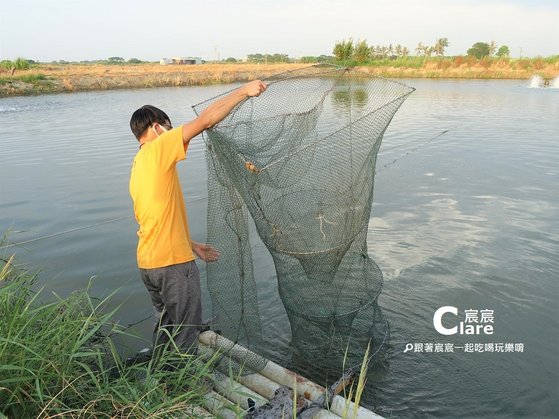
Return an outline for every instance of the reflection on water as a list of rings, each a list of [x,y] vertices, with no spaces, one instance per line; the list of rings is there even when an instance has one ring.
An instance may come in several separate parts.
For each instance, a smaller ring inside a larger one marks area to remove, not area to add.
[[[366,90],[362,88],[353,88],[351,89],[335,90],[332,95],[332,100],[336,109],[347,110],[351,106],[364,107],[368,102],[368,94]]]
[[[364,403],[386,417],[553,417],[559,409],[556,393],[559,383],[557,368],[559,272],[559,199],[556,193],[559,176],[557,133],[559,129],[559,89],[528,89],[526,81],[470,81],[414,80],[407,83],[418,88],[397,113],[386,133],[379,153],[378,168],[399,157],[445,128],[449,133],[376,174],[374,203],[367,241],[369,254],[383,272],[385,284],[378,302],[390,324],[390,344],[382,359],[370,369]],[[192,118],[188,106],[219,93],[225,88],[224,87],[155,89],[0,99],[0,190],[0,230],[13,229],[10,241],[21,241],[132,214],[127,179],[137,143],[127,127],[131,111],[148,102],[167,110],[174,123]],[[126,325],[151,316],[151,304],[135,267],[136,225],[132,217],[118,222],[22,246],[15,250],[18,261],[43,269],[39,284],[62,295],[87,286],[90,276],[96,276],[92,292],[102,297],[117,289],[113,306],[122,305],[117,320]],[[524,353],[403,353],[406,343],[474,343],[474,337],[447,337],[436,334],[431,323],[434,311],[445,304],[464,309],[492,309],[496,312],[494,341],[524,343]],[[291,329],[278,293],[272,258],[262,244],[255,240],[252,245],[267,355],[286,366],[291,354]],[[187,161],[178,165],[194,239],[205,239],[206,202],[194,200],[206,197],[204,146],[197,138],[190,145]],[[152,322],[146,321],[132,329],[148,342]],[[335,117],[335,107],[359,99],[351,95],[324,106]],[[205,318],[211,314],[211,304],[205,294]]]

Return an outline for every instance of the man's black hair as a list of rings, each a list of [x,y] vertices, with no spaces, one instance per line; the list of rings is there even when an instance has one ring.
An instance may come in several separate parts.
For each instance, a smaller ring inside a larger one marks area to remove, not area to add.
[[[170,127],[171,125],[170,119],[166,113],[157,107],[150,105],[144,105],[133,113],[130,122],[130,128],[138,141],[144,133],[152,124],[157,123]]]

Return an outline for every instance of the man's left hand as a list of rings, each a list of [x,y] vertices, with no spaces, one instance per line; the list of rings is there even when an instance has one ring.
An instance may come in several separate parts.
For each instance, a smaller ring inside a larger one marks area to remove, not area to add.
[[[192,241],[191,244],[194,252],[198,257],[206,262],[213,262],[219,260],[220,253],[212,246],[204,243],[200,243]]]

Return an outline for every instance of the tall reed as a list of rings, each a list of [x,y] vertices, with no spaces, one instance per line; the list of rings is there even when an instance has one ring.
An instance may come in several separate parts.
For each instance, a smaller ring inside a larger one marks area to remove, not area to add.
[[[0,418],[4,415],[10,418],[33,417],[167,417],[179,414],[186,417],[196,416],[197,406],[201,406],[213,360],[201,362],[192,356],[169,351],[159,358],[133,365],[125,365],[113,341],[114,336],[128,334],[111,321],[117,309],[107,310],[108,297],[99,301],[89,296],[89,289],[74,293],[67,298],[55,297],[53,301],[43,302],[44,290],[34,291],[37,276],[14,266],[13,258],[1,257],[0,262]]]
[[[350,383],[349,390],[346,390],[345,385],[343,388],[343,394],[345,401],[344,408],[342,414],[342,418],[349,418],[350,416],[354,419],[356,419],[358,414],[362,396],[365,389],[370,361],[370,348],[371,342],[369,342],[363,358],[357,378],[357,384],[352,378]],[[349,342],[343,359],[343,366],[344,372],[346,367],[347,356],[349,348]],[[350,404],[353,399],[353,406]],[[350,412],[351,408],[354,411]]]

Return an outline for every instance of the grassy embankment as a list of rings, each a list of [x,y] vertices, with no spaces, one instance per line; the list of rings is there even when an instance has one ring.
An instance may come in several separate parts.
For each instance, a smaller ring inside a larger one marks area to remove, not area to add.
[[[35,64],[25,70],[16,70],[13,75],[8,69],[0,69],[0,97],[79,91],[140,88],[172,86],[187,86],[242,82],[268,77],[281,72],[303,67],[310,64],[228,64],[174,65],[163,66],[155,64],[125,64],[111,65],[89,64]],[[375,60],[357,67],[374,75],[396,78],[448,78],[471,79],[528,79],[536,74],[548,80],[559,77],[559,56],[530,59],[488,58],[459,57],[410,57],[395,59]]]
[[[123,365],[111,336],[127,333],[110,322],[115,311],[105,311],[107,299],[99,301],[90,297],[87,291],[77,292],[66,298],[57,298],[50,302],[40,302],[43,293],[32,291],[34,276],[15,268],[12,260],[0,259],[0,418],[49,417],[199,417],[204,391],[204,379],[209,373],[211,361],[204,363],[191,357],[168,354],[158,361],[130,366]],[[172,364],[181,368],[170,370],[161,366]]]

